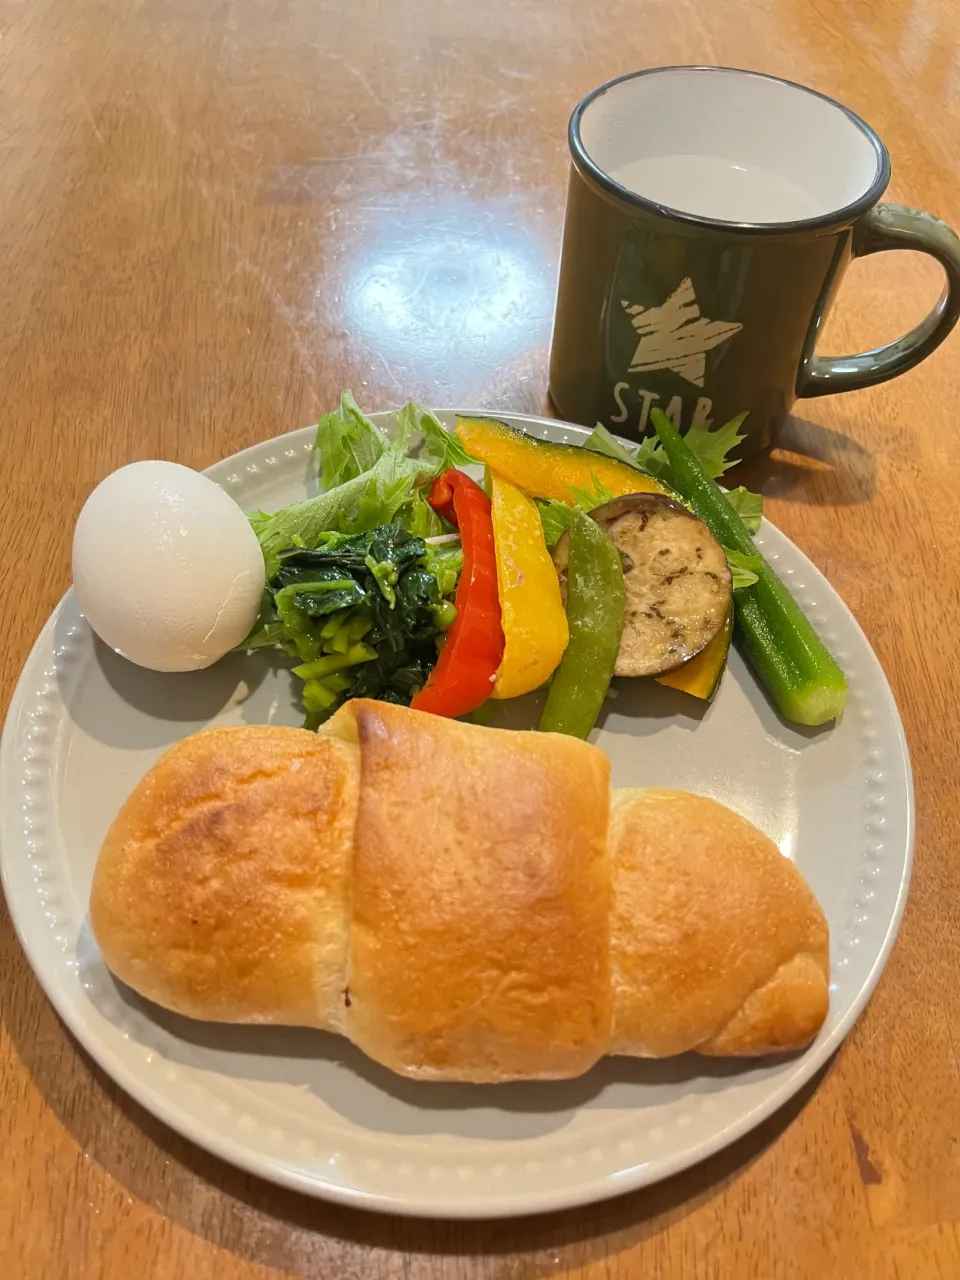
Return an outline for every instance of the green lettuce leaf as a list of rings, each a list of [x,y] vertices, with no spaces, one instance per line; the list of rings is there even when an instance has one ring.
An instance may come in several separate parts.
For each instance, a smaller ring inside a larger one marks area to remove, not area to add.
[[[656,437],[647,437],[638,448],[628,448],[615,438],[603,424],[598,423],[585,441],[583,447],[588,450],[611,458],[623,464],[658,478],[665,468],[669,469],[665,457]]]
[[[738,459],[728,456],[745,438],[745,434],[739,431],[747,415],[745,411],[713,431],[709,422],[690,428],[683,436],[684,440],[704,469],[715,479],[723,474],[737,463]]]
[[[319,421],[313,449],[321,456],[321,481],[324,488],[329,490],[359,476],[372,468],[391,444],[389,438],[359,409],[351,392],[346,390],[342,395],[339,409],[327,414]]]
[[[410,402],[396,413],[392,438],[375,425],[359,408],[349,390],[342,395],[338,410],[323,417],[318,425],[314,448],[320,453],[322,494],[268,516],[259,511],[248,516],[262,546],[268,579],[277,569],[279,553],[292,546],[315,547],[323,533],[361,533],[383,524],[397,523],[417,537],[431,537],[443,533],[446,526],[429,505],[422,491],[440,468],[437,457],[443,443],[448,455],[463,447],[445,431],[436,416]],[[418,433],[433,444],[433,458],[424,459],[407,456]]]
[[[578,511],[588,512],[612,499],[616,496],[597,481],[596,477],[592,477],[593,489],[572,488],[572,492],[576,502],[575,506],[555,500],[535,499],[539,513],[547,547],[552,548],[575,519]]]
[[[741,485],[737,489],[724,491],[728,500],[737,512],[748,531],[752,535],[757,533],[760,527],[763,507],[763,500],[760,494],[753,493]]]
[[[411,506],[416,486],[432,478],[432,467],[391,450],[383,455],[371,470],[358,477],[358,481],[367,481],[358,499],[355,511],[341,516],[338,528],[340,532],[353,533],[365,532],[381,524],[396,522],[404,524],[402,514]]]
[[[571,487],[571,491],[579,508],[584,512],[588,512],[596,507],[614,499],[616,495],[600,483],[595,476],[591,475],[592,489]]]
[[[415,438],[418,431],[420,418],[424,411],[413,402],[409,402],[394,414],[394,430],[391,445],[399,451],[407,453],[415,443]]]
[[[758,581],[757,571],[763,561],[760,555],[748,555],[723,547],[731,572],[733,589],[737,590],[752,585]]]
[[[602,424],[597,424],[582,447],[644,472],[672,488],[673,484],[669,463],[657,437],[648,436],[635,448],[629,448],[620,443]],[[745,437],[739,430],[747,414],[742,414],[715,430],[711,430],[709,423],[690,428],[683,438],[704,468],[715,480],[737,463],[729,455]],[[758,532],[762,510],[762,496],[740,486],[734,490],[725,492],[751,534]]]
[[[430,506],[422,490],[417,489],[412,492],[408,503],[398,514],[398,519],[405,529],[413,535],[424,539],[438,536],[446,532],[448,527],[438,514]]]
[[[540,516],[547,548],[552,548],[574,521],[577,514],[577,508],[556,500],[535,499]]]
[[[259,537],[261,531],[272,518],[270,514],[259,510],[255,511],[247,512],[247,518],[256,535]]]
[[[598,423],[585,441],[583,448],[603,455],[669,484],[669,466],[658,439],[654,436],[645,438],[637,448],[628,448],[615,438],[603,424]]]
[[[447,430],[436,416],[430,410],[418,409],[419,417],[416,425],[422,437],[424,450],[438,461],[438,473],[450,467],[465,467],[469,465],[479,465],[478,461],[468,454],[458,436]]]
[[[415,503],[416,489],[429,481],[435,473],[436,463],[407,457],[390,444],[369,470],[346,481],[328,491],[279,511],[256,530],[264,556],[267,578],[271,578],[277,570],[280,552],[294,545],[315,547],[325,532],[360,533],[398,520],[402,525],[408,508],[418,511]]]
[[[739,431],[747,414],[743,413],[716,429],[712,429],[709,422],[690,428],[683,436],[686,443],[705,470],[715,479],[735,465],[739,459],[728,456],[746,437]],[[656,436],[646,437],[637,448],[626,448],[599,422],[582,446],[645,472],[669,485],[671,481],[669,464]]]

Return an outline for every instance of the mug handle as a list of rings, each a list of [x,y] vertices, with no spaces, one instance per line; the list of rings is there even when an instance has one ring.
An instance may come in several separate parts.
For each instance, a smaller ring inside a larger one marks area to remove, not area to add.
[[[947,277],[943,291],[935,307],[918,325],[905,335],[883,346],[854,356],[838,357],[816,357],[812,350],[823,316],[815,322],[798,376],[797,397],[810,397],[869,387],[893,378],[911,369],[927,357],[943,342],[960,318],[960,238],[943,222],[927,213],[899,205],[879,204],[869,211],[855,228],[852,253],[855,258],[886,250],[911,250],[929,254],[942,265]]]

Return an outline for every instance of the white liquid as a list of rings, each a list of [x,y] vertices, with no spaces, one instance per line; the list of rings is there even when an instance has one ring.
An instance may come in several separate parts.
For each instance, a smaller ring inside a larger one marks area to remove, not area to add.
[[[750,163],[739,163],[720,156],[683,154],[672,154],[634,159],[611,169],[610,176],[621,185],[636,194],[682,212],[725,221],[760,223],[790,221],[813,217],[830,211],[821,198],[779,174]]]

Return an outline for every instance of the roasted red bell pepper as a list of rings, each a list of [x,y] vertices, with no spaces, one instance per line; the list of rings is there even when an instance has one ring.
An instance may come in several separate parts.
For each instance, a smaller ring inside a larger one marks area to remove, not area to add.
[[[448,630],[439,658],[424,687],[412,698],[412,708],[452,718],[473,711],[488,699],[503,658],[504,646],[490,499],[475,482],[457,468],[448,468],[434,482],[427,498],[432,508],[460,530],[464,561],[455,596],[456,618]]]

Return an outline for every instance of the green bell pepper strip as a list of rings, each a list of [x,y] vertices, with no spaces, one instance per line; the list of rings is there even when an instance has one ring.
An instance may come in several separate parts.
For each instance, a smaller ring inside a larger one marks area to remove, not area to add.
[[[596,722],[613,674],[619,649],[624,617],[624,585],[622,565],[618,549],[596,522],[579,511],[569,531],[569,552],[566,607],[569,630],[569,643],[551,682],[539,726],[539,731],[564,733],[585,740]]]
[[[734,592],[735,634],[742,651],[785,720],[809,726],[818,726],[838,718],[846,705],[847,690],[846,677],[791,594],[766,561],[761,556],[756,583]],[[696,458],[665,414],[654,408],[650,417],[670,465],[672,482],[722,545],[743,554],[757,556],[757,547],[733,506]]]

